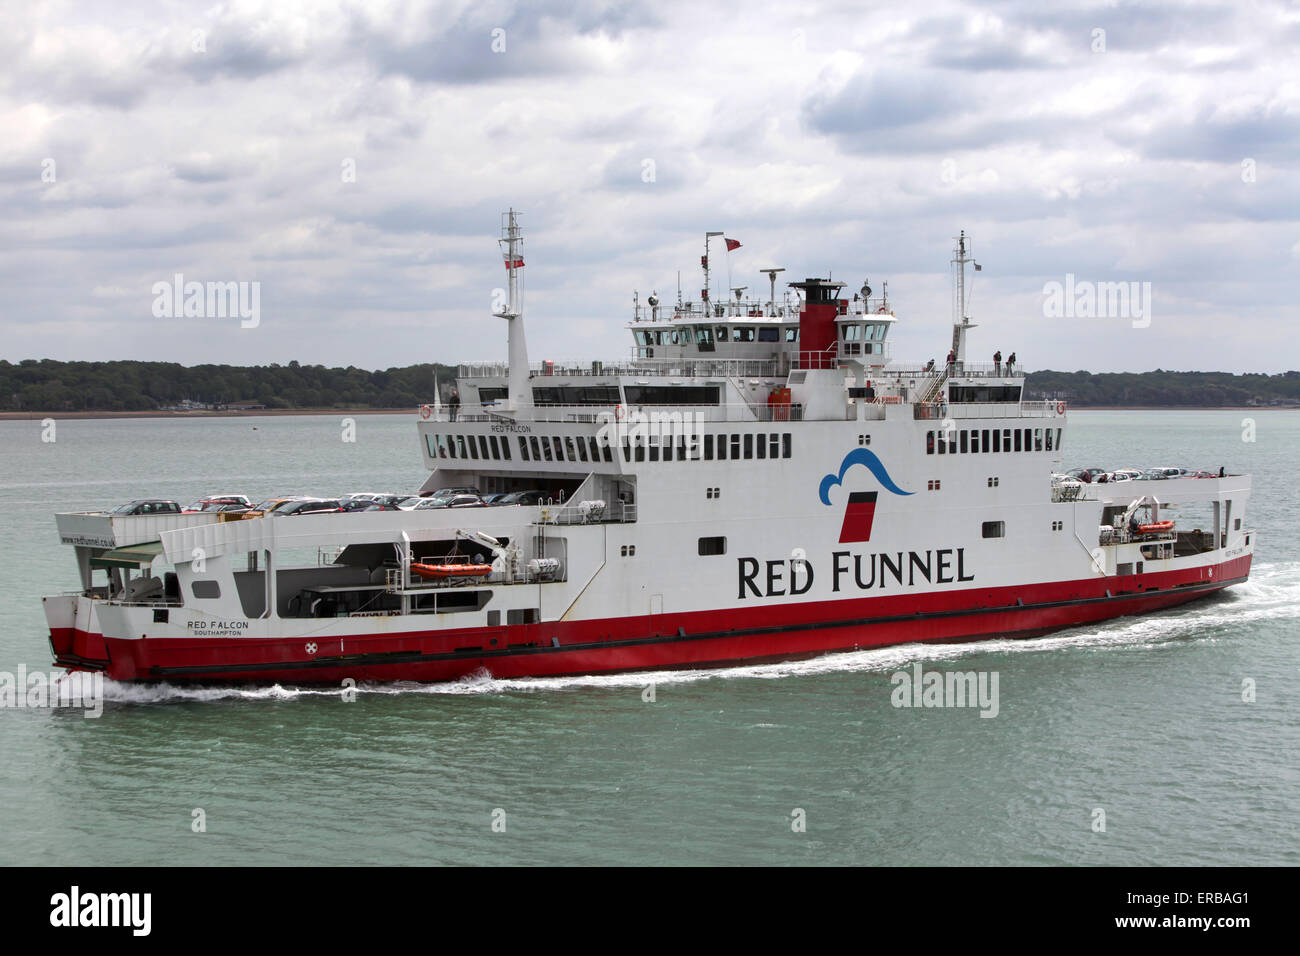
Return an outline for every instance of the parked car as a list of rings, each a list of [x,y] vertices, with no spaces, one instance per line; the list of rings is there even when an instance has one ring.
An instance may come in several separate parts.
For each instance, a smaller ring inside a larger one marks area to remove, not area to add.
[[[476,496],[480,495],[479,488],[467,486],[465,487],[453,487],[440,489],[425,497],[442,497],[455,494],[472,494]]]
[[[1186,474],[1187,469],[1176,467],[1169,467],[1159,467],[1151,470],[1162,472],[1167,479],[1172,479],[1182,477]]]
[[[344,511],[338,499],[323,499],[307,498],[288,503],[281,507],[275,509],[269,513],[275,517],[328,513],[335,513]]]
[[[546,499],[550,497],[550,493],[540,490],[529,490],[515,492],[503,495],[495,504],[503,506],[508,505],[524,505],[531,506],[540,504]]]
[[[137,499],[120,506],[109,513],[116,516],[152,515],[163,514],[178,514],[182,513],[180,505],[176,501],[152,499]]]
[[[1112,473],[1112,480],[1120,481],[1140,479],[1142,474],[1141,470],[1128,468],[1119,469]]]
[[[1093,467],[1091,468],[1080,468],[1071,470],[1067,473],[1072,477],[1085,483],[1095,482],[1098,478],[1108,473],[1103,469]]]
[[[184,508],[183,512],[196,512],[225,511],[251,508],[251,501],[244,495],[209,495],[197,499]]]
[[[1152,469],[1147,469],[1142,476],[1142,480],[1166,480],[1168,477],[1162,469],[1154,468]]]
[[[308,496],[289,496],[272,498],[264,500],[245,513],[244,517],[249,518],[262,517],[288,505],[293,502],[306,500]]]

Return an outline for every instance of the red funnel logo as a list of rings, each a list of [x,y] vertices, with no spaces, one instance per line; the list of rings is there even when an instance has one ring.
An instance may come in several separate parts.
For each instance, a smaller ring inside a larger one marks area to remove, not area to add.
[[[840,543],[869,542],[877,498],[877,491],[867,492],[854,492],[849,495],[839,540]]]

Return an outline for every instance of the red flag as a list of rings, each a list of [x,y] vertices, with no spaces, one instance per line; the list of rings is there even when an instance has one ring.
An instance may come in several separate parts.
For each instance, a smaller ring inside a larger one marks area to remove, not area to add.
[[[512,267],[519,268],[524,266],[524,260],[521,258],[512,261],[506,259],[505,266],[508,270]]]
[[[732,239],[725,238],[726,248],[728,252],[729,252],[741,247],[741,242]]]

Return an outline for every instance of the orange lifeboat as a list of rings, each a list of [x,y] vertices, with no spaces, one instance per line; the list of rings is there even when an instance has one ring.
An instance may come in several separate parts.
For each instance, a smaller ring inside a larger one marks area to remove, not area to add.
[[[1155,533],[1171,531],[1174,527],[1174,522],[1171,520],[1166,520],[1144,525],[1140,525],[1138,529],[1139,533]]]
[[[493,570],[490,564],[433,564],[411,563],[410,568],[412,573],[423,579],[444,580],[488,576]]]

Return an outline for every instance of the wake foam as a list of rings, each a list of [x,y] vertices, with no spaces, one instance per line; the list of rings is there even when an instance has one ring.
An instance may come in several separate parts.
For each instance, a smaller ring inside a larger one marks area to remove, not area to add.
[[[891,672],[916,662],[954,660],[981,654],[1037,653],[1068,648],[1135,648],[1174,647],[1189,640],[1213,640],[1229,636],[1246,623],[1300,618],[1300,564],[1256,564],[1250,580],[1213,597],[1183,607],[1064,630],[1045,637],[1029,639],[996,638],[961,644],[906,644],[862,651],[834,653],[802,661],[734,666],[705,670],[664,670],[608,675],[497,679],[484,669],[453,682],[426,684],[410,682],[359,684],[354,688],[273,686],[264,687],[125,684],[109,680],[104,681],[104,699],[109,702],[139,704],[233,700],[252,701],[289,701],[302,698],[377,695],[432,695],[443,696],[548,692],[582,689],[615,689],[741,679],[772,680],[836,673]]]

